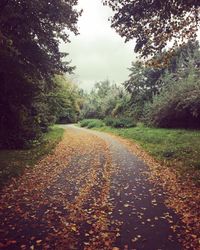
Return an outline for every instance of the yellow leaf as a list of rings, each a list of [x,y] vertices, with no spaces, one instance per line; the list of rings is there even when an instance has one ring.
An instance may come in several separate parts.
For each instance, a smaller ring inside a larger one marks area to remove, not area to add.
[[[72,229],[75,233],[77,230],[76,226],[72,226],[71,229],[71,231]]]
[[[129,204],[124,204],[124,207],[129,207]]]

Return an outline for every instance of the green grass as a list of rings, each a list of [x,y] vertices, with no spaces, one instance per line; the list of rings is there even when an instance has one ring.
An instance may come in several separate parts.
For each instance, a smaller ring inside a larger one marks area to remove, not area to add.
[[[153,128],[146,127],[140,124],[136,127],[132,128],[124,128],[118,129],[105,126],[97,130],[106,132],[110,132],[128,139],[133,140],[137,143],[151,155],[162,163],[166,164],[177,169],[181,175],[190,172],[192,175],[195,171],[195,175],[193,177],[196,181],[200,183],[199,177],[200,175],[200,131],[198,130],[169,129],[165,129]]]
[[[48,133],[44,134],[44,136],[42,142],[38,145],[30,149],[20,150],[0,150],[0,188],[2,188],[10,178],[17,176],[18,176],[23,173],[23,170],[27,167],[31,167],[43,156],[51,152],[59,141],[61,140],[64,132],[64,129],[57,127],[59,126],[54,126],[52,127],[51,127]]]

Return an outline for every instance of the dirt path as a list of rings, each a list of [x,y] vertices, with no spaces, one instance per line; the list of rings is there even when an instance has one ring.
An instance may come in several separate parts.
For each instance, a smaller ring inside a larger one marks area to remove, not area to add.
[[[9,186],[2,191],[0,203],[0,248],[5,249],[66,249],[89,250],[119,249],[174,250],[182,249],[180,241],[181,222],[175,213],[164,205],[164,199],[165,195],[162,190],[157,190],[148,180],[146,176],[147,166],[140,160],[124,145],[107,134],[81,129],[71,126],[67,126],[63,141],[58,145],[54,153],[41,160],[33,170],[27,170],[22,177],[12,181]]]

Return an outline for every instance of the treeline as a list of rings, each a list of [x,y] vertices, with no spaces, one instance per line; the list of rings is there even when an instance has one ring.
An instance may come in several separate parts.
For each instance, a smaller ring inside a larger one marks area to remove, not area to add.
[[[83,118],[93,118],[104,119],[107,123],[122,124],[118,126],[125,127],[130,123],[130,118],[134,124],[139,121],[143,122],[150,126],[170,128],[200,128],[200,54],[198,42],[189,42],[178,49],[174,55],[164,63],[165,53],[155,58],[155,64],[150,66],[141,61],[133,62],[130,71],[129,79],[121,85],[110,84],[108,80],[97,83],[91,92],[85,96],[86,100],[81,113]]]
[[[0,148],[21,148],[26,147],[39,140],[52,124],[59,122],[63,123],[74,122],[81,118],[91,118],[106,119],[107,123],[119,126],[129,126],[140,120],[151,126],[166,127],[200,128],[200,84],[199,75],[200,55],[198,43],[191,42],[183,46],[166,61],[166,55],[162,54],[153,61],[161,62],[162,68],[155,64],[148,65],[141,61],[132,63],[129,79],[121,85],[117,85],[104,81],[97,83],[91,93],[87,94],[77,88],[65,75],[73,72],[74,67],[70,66],[67,60],[67,54],[60,51],[59,46],[60,41],[69,42],[68,31],[78,34],[76,25],[81,12],[76,11],[77,0],[64,1],[60,0],[42,0],[38,2],[30,0],[23,1],[19,0],[1,0],[0,5]]]
[[[1,0],[0,5],[0,148],[20,148],[28,146],[35,140],[39,140],[44,132],[48,130],[49,125],[53,124],[56,120],[76,121],[79,110],[79,101],[77,101],[78,91],[70,82],[62,77],[66,73],[71,73],[73,69],[66,60],[67,54],[59,52],[59,45],[60,41],[69,42],[67,32],[70,31],[77,34],[76,24],[80,14],[76,9],[77,1],[71,0],[67,1],[57,0],[48,1],[44,0],[36,1],[28,0],[24,1],[18,0]]]

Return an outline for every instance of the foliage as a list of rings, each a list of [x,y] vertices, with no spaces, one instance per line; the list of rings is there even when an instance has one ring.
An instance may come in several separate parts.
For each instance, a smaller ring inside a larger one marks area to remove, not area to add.
[[[183,43],[187,40],[194,40],[196,37],[196,33],[198,29],[199,21],[199,10],[200,4],[199,0],[184,0],[186,1],[179,0],[175,1],[171,0],[167,1],[163,0],[156,0],[148,1],[144,0],[140,1],[134,0],[104,0],[104,3],[110,6],[114,12],[112,19],[112,27],[123,37],[128,41],[134,38],[136,39],[135,51],[140,52],[142,56],[146,57],[150,55],[154,55],[161,52],[168,44],[168,41],[172,43],[175,48],[179,43]]]
[[[145,118],[148,123],[154,126],[170,128],[200,128],[200,83],[199,76],[191,73],[187,78],[180,79],[175,82],[168,85],[163,89],[159,95],[154,96],[153,102],[146,105],[146,109]]]
[[[45,91],[40,89],[37,96],[33,99],[32,98],[33,93],[29,92],[31,87],[22,89],[19,96],[13,88],[13,95],[9,95],[12,99],[9,104],[12,108],[10,111],[8,108],[1,113],[5,112],[5,116],[1,117],[4,124],[2,122],[2,129],[0,132],[0,136],[1,140],[0,147],[3,148],[14,148],[29,147],[32,142],[39,139],[42,135],[42,133],[48,131],[48,126],[56,122],[65,123],[76,122],[79,116],[80,111],[81,99],[78,88],[64,76],[55,76],[52,81],[50,89]],[[26,93],[24,103],[22,103],[24,94]],[[12,121],[8,124],[6,123],[12,119]],[[13,102],[17,99],[18,103]]]
[[[70,80],[63,76],[58,76],[58,75],[54,77],[54,82],[55,86],[54,91],[48,94],[47,99],[48,97],[48,106],[51,111],[52,114],[54,114],[55,118],[54,118],[56,122],[61,123],[68,123],[77,122],[80,112],[80,107],[82,102],[82,98],[80,95],[78,87],[72,82]]]
[[[198,89],[199,81],[198,83],[200,57],[199,44],[190,42],[186,45],[176,51],[176,56],[174,56],[170,59],[170,63],[164,68],[151,67],[139,62],[132,63],[132,67],[130,69],[131,73],[128,80],[124,82],[124,86],[131,95],[130,105],[131,103],[131,116],[136,120],[144,120],[152,125],[168,127],[197,127],[198,118],[191,119],[189,124],[187,126],[187,121],[184,123],[184,119],[192,118],[192,107],[194,104],[194,109],[197,110],[196,106],[198,101],[194,100],[190,102],[190,108],[185,109],[185,106],[190,94],[194,95],[189,90],[193,84],[194,89]],[[176,102],[179,107],[176,113]],[[197,100],[199,94],[195,92]],[[192,75],[196,75],[196,77],[191,78]],[[188,78],[191,86],[189,88]],[[182,97],[186,98],[184,101]],[[192,123],[195,123],[193,126]]]
[[[104,122],[102,120],[96,119],[83,119],[85,120],[81,120],[79,124],[80,124],[81,127],[93,128],[94,127],[99,128],[105,126]]]
[[[178,49],[174,56],[170,58],[170,63],[161,68],[155,67],[142,63],[141,61],[133,62],[130,71],[129,79],[122,84],[125,88],[111,84],[107,81],[97,83],[91,92],[84,97],[86,98],[81,111],[81,118],[93,118],[104,119],[106,125],[117,127],[125,127],[134,126],[134,121],[142,121],[152,126],[176,128],[200,128],[199,112],[200,108],[199,103],[199,85],[200,87],[199,76],[200,58],[199,43],[190,42]],[[163,56],[162,54],[156,59],[162,60]]]
[[[0,135],[1,147],[14,148],[19,148],[25,146],[27,142],[37,139],[41,136],[43,131],[47,131],[47,127],[54,122],[54,114],[52,114],[48,106],[48,94],[54,92],[55,86],[52,80],[55,74],[63,74],[63,72],[71,72],[74,68],[69,66],[68,62],[64,62],[63,59],[67,54],[61,53],[58,48],[60,40],[68,41],[67,29],[77,34],[76,24],[80,13],[76,11],[75,7],[77,3],[77,0],[64,1],[58,0],[48,1],[44,0],[35,2],[30,0],[24,1],[15,0],[7,1],[3,0],[0,4],[1,8],[0,17],[0,92]]]
[[[0,163],[1,161],[0,170],[0,187],[1,187],[10,179],[15,176],[17,176],[21,174],[27,166],[30,167],[36,164],[37,161],[42,157],[52,151],[57,144],[62,138],[63,137],[64,129],[60,128],[56,126],[54,126],[49,129],[48,133],[44,134],[43,138],[39,141],[35,141],[35,146],[30,148],[31,149],[19,150],[0,150]]]
[[[136,125],[136,123],[131,119],[133,118],[124,117],[116,118],[110,117],[106,117],[104,120],[105,124],[108,126],[110,126],[116,128],[126,128],[135,127]]]
[[[143,64],[139,61],[132,63],[132,67],[129,69],[131,72],[129,76],[129,79],[123,83],[127,91],[131,94],[131,98],[130,102],[132,110],[131,115],[136,119],[140,119],[141,115],[142,116],[144,104],[148,101],[151,101],[153,96],[154,95],[159,92],[163,84],[163,83],[160,79],[161,76],[163,72],[163,69],[153,68],[148,67]]]
[[[79,123],[81,127],[94,128],[99,128],[105,126],[105,125],[117,128],[127,128],[136,126],[135,122],[131,119],[133,118],[121,117],[119,118],[107,117],[103,119],[105,120],[95,119],[84,119],[79,122]]]
[[[99,82],[95,84],[94,88],[92,90],[89,94],[85,94],[85,101],[82,108],[81,113],[82,118],[95,118],[102,119],[107,116],[119,116],[127,111],[128,107],[129,107],[128,103],[130,99],[130,95],[126,92],[122,86],[117,86],[116,84],[112,84],[108,81],[107,80],[105,81]]]

